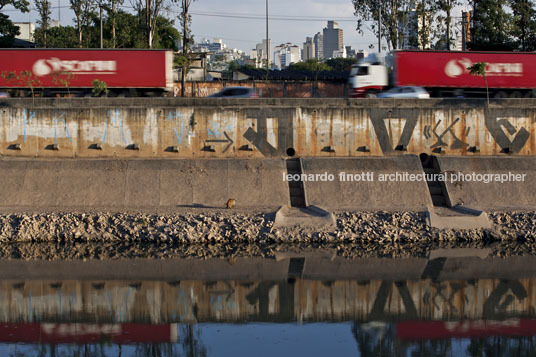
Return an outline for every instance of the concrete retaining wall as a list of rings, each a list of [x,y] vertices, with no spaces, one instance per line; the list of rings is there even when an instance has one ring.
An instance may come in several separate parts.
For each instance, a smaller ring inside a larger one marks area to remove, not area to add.
[[[0,173],[2,184],[0,188],[0,205],[4,207],[28,207],[35,208],[55,206],[66,207],[83,207],[87,208],[104,206],[128,208],[143,207],[198,206],[223,208],[229,198],[236,199],[237,207],[277,207],[289,203],[288,187],[283,184],[282,173],[285,169],[284,159],[252,160],[113,160],[5,159],[0,161]]]
[[[290,204],[286,165],[283,159],[153,159],[47,159],[5,158],[0,160],[0,207],[12,207],[40,209],[47,207],[79,207],[90,208],[115,207],[123,209],[141,207],[222,207],[229,198],[236,199],[237,207],[273,208]],[[304,182],[307,204],[320,206],[332,210],[390,210],[423,211],[433,203],[425,181],[411,180],[409,175],[423,175],[423,170],[417,155],[404,155],[395,157],[359,158],[302,158],[303,173],[308,180]],[[438,157],[441,171],[447,174],[446,186],[452,203],[486,210],[520,208],[535,209],[536,195],[533,183],[536,179],[536,159],[527,157],[473,157]],[[467,175],[509,175],[524,181],[486,182],[482,176],[480,181],[457,181],[450,176],[459,173]]]
[[[411,181],[403,182],[391,180],[381,181],[383,174],[393,174],[406,172],[410,174],[422,174],[423,170],[419,158],[413,154],[404,156],[385,158],[327,158],[303,159],[303,165],[304,173],[313,175],[332,174],[334,179],[330,181],[318,181],[304,182],[307,203],[331,209],[383,210],[388,209],[422,211],[433,204],[425,181]]]
[[[32,157],[99,157],[220,158],[224,157],[257,158],[286,156],[288,149],[293,149],[299,157],[354,157],[443,152],[454,155],[536,155],[535,114],[536,100],[499,100],[487,106],[484,100],[354,100],[332,99],[249,99],[221,100],[168,98],[74,99],[39,99],[33,104],[31,100],[21,99],[0,100],[0,155]]]

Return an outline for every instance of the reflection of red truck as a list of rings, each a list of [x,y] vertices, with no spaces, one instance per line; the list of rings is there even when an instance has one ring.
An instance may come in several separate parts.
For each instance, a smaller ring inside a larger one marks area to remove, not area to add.
[[[486,97],[486,87],[484,79],[479,76],[470,75],[466,68],[477,62],[487,62],[486,75],[491,97],[501,98],[508,97],[534,97],[534,90],[536,86],[536,53],[504,52],[465,52],[443,51],[396,51],[384,59],[374,55],[369,56],[353,66],[349,80],[352,91],[352,97],[371,97],[390,86],[418,86],[426,88],[433,97],[456,97],[460,96],[481,97]]]
[[[173,84],[172,69],[173,55],[172,51],[158,50],[131,50],[55,49],[1,49],[0,54],[0,88],[29,90],[29,77],[23,72],[31,71],[36,90],[44,89],[45,93],[52,94],[66,91],[66,85],[73,92],[78,93],[89,92],[93,86],[92,81],[96,79],[105,82],[108,88],[117,94],[130,92],[134,89],[138,92],[149,94],[171,90]]]

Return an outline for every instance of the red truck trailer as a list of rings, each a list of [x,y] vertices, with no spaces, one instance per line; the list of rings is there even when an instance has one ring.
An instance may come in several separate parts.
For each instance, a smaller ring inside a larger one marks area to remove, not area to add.
[[[28,92],[32,86],[37,91],[41,91],[46,95],[52,95],[67,92],[78,94],[90,93],[93,86],[92,82],[97,79],[106,83],[108,89],[115,94],[131,94],[135,92],[139,94],[154,94],[172,90],[173,82],[172,66],[173,58],[172,51],[160,50],[67,49],[0,49],[0,88],[20,92]]]
[[[431,96],[440,97],[457,97],[461,96],[476,97],[486,97],[486,87],[484,79],[480,76],[470,75],[467,68],[478,62],[486,62],[486,77],[491,97],[499,98],[512,97],[516,98],[527,97],[534,97],[534,90],[536,86],[536,53],[520,52],[468,52],[446,51],[396,51],[384,58],[374,55],[368,57],[354,65],[350,74],[349,82],[352,89],[352,97],[373,97],[379,92],[390,86],[418,86],[423,87],[430,92]]]

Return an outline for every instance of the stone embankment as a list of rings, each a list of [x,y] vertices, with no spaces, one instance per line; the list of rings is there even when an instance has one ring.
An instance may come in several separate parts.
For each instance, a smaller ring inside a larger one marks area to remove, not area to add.
[[[335,212],[336,226],[328,229],[314,229],[301,227],[287,228],[274,228],[274,213],[237,211],[212,209],[189,212],[158,214],[130,213],[21,213],[0,215],[0,257],[30,259],[99,259],[197,257],[268,256],[285,247],[316,247],[335,248],[340,256],[352,257],[379,256],[397,257],[426,255],[430,249],[440,247],[491,247],[494,256],[527,254],[536,254],[536,212],[521,211],[507,212],[490,212],[489,217],[493,224],[493,229],[455,230],[440,230],[427,226],[425,212]]]

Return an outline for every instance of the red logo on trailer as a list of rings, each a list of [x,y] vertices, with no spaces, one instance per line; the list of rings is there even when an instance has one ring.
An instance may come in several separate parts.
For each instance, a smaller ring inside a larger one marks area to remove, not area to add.
[[[89,61],[67,60],[62,60],[55,57],[47,59],[40,59],[35,62],[32,67],[33,73],[37,76],[45,76],[54,72],[65,71],[81,74],[116,74],[117,62],[113,60],[103,61],[95,61],[97,60]]]

